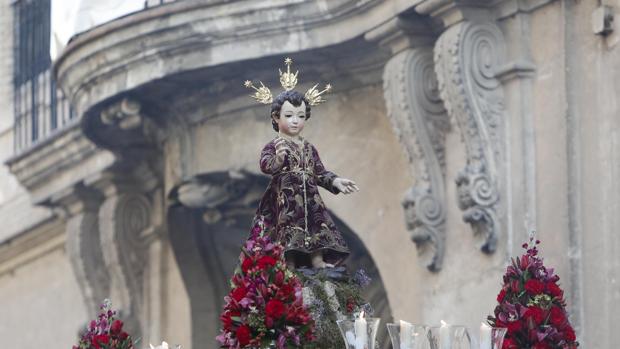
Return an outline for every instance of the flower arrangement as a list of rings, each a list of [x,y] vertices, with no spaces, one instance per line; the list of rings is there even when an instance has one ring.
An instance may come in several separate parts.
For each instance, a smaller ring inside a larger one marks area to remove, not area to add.
[[[297,276],[287,269],[283,257],[283,247],[270,241],[269,237],[263,236],[264,223],[259,221],[253,229],[250,237],[245,244],[240,255],[240,264],[231,280],[231,291],[225,298],[225,305],[221,316],[222,330],[220,335],[216,338],[224,348],[264,348],[275,345],[279,349],[295,346],[299,347],[314,340],[314,326],[312,318],[303,304],[301,283]]]
[[[134,342],[129,334],[123,330],[123,322],[116,318],[117,312],[111,308],[111,302],[106,299],[100,306],[100,312],[96,320],[91,321],[86,331],[81,337],[77,346],[73,346],[72,349],[134,349]]]
[[[498,305],[494,311],[494,316],[489,316],[489,322],[492,326],[507,328],[507,332],[501,349],[518,349],[522,348],[541,349],[573,349],[578,347],[574,330],[570,323],[565,309],[566,305],[563,295],[563,291],[558,284],[559,278],[551,268],[546,268],[543,264],[543,260],[538,254],[537,246],[541,242],[531,237],[529,243],[524,243],[523,248],[527,251],[519,258],[513,258],[503,278],[503,286],[497,297]]]

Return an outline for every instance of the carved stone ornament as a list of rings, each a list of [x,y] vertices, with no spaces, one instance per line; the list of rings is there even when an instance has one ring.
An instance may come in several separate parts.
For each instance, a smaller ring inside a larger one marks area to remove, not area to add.
[[[498,27],[491,23],[462,22],[447,29],[441,36],[435,46],[435,63],[440,93],[448,112],[458,125],[466,147],[467,165],[457,176],[456,181],[458,188],[458,203],[463,213],[463,220],[471,225],[476,235],[482,238],[481,250],[486,253],[492,253],[496,250],[497,240],[501,232],[501,226],[498,216],[500,209],[501,168],[504,154],[504,97],[500,82],[496,77],[497,68],[503,63],[504,57],[503,35]]]
[[[177,201],[185,207],[204,210],[203,218],[206,223],[211,224],[230,219],[230,216],[238,215],[242,211],[246,211],[253,215],[256,206],[260,200],[268,183],[267,177],[243,171],[221,171],[197,175],[181,183],[171,191],[170,197],[171,201]]]
[[[94,317],[102,301],[109,296],[110,280],[107,269],[102,268],[104,261],[102,253],[100,240],[98,211],[102,200],[101,195],[96,191],[77,185],[72,191],[71,196],[64,201],[74,201],[64,206],[72,205],[81,207],[69,215],[66,225],[66,247],[74,272],[85,302],[90,318]]]
[[[432,271],[439,271],[442,266],[445,244],[445,133],[450,129],[449,119],[439,96],[433,62],[432,48],[417,48],[404,50],[396,55],[387,63],[384,73],[384,92],[389,118],[397,135],[409,158],[415,180],[414,184],[406,193],[403,202],[407,227],[427,268]]]
[[[106,198],[99,212],[99,225],[103,255],[111,280],[111,286],[110,294],[117,308],[121,309],[121,316],[125,318],[129,329],[142,332],[140,321],[143,317],[142,311],[145,305],[144,301],[143,282],[145,267],[148,263],[148,245],[151,234],[151,204],[145,195],[137,193],[121,192],[112,195]]]
[[[120,102],[112,104],[112,105],[102,111],[100,115],[102,123],[106,125],[118,124],[119,127],[124,130],[136,128],[141,125],[142,119],[140,114],[141,106],[139,102],[128,98],[123,98]]]

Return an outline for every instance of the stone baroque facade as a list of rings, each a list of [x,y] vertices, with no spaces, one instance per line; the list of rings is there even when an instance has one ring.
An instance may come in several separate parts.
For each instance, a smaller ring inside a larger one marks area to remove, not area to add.
[[[54,73],[78,118],[34,145],[14,153],[11,112],[0,118],[0,140],[6,168],[0,172],[0,217],[6,225],[0,233],[0,297],[4,316],[0,320],[0,337],[8,339],[7,346],[23,348],[50,346],[69,347],[103,298],[110,296],[133,332],[144,338],[143,343],[165,340],[188,348],[213,347],[221,296],[265,181],[257,167],[258,152],[273,136],[266,109],[252,102],[242,84],[248,78],[278,86],[276,70],[289,55],[300,72],[300,88],[331,81],[335,88],[326,104],[315,108],[304,133],[320,150],[325,164],[336,173],[355,179],[363,190],[352,197],[324,197],[354,247],[351,264],[368,267],[376,280],[371,296],[383,316],[420,323],[463,323],[474,329],[492,311],[505,265],[532,229],[537,229],[547,264],[555,267],[563,281],[573,321],[584,348],[611,348],[620,338],[612,327],[620,318],[618,289],[620,237],[613,231],[620,223],[616,210],[620,201],[617,104],[618,23],[612,20],[620,1],[484,0],[177,1],[130,14],[75,36],[54,66]],[[0,41],[0,108],[12,111],[12,40]],[[0,1],[0,34],[12,39],[11,0]],[[40,321],[53,312],[55,321]]]

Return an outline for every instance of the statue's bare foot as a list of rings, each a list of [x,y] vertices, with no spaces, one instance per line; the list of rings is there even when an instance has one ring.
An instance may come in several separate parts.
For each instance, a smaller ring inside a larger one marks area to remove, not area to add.
[[[328,264],[321,259],[322,260],[314,260],[313,258],[312,264],[313,268],[318,269],[326,268]]]
[[[317,269],[321,269],[329,267],[335,267],[331,264],[327,263],[323,260],[323,254],[319,252],[312,255],[312,264],[313,268]]]

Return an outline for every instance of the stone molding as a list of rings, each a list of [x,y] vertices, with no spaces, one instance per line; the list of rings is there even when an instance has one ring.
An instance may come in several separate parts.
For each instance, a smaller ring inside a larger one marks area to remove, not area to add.
[[[458,204],[463,212],[463,220],[470,224],[476,235],[483,238],[481,250],[486,253],[493,253],[496,249],[498,236],[502,233],[502,224],[500,220],[503,159],[505,155],[504,144],[504,125],[505,115],[503,90],[500,82],[496,75],[498,67],[504,62],[503,34],[495,23],[476,23],[465,21],[446,29],[435,45],[435,61],[440,93],[449,114],[459,126],[466,147],[467,165],[457,176],[456,181],[458,188]]]
[[[555,0],[521,0],[517,1],[511,0],[420,0],[415,5],[415,11],[418,13],[431,16],[442,20],[445,27],[448,27],[465,20],[473,21],[488,20],[500,20],[514,15],[518,13],[527,13],[532,12]]]
[[[388,116],[399,139],[409,159],[415,181],[414,185],[406,192],[403,202],[407,227],[427,268],[432,271],[439,271],[442,266],[445,247],[445,135],[450,127],[448,116],[440,98],[434,68],[432,47],[406,49],[395,55],[386,65],[384,75],[384,92]]]
[[[331,0],[327,2],[305,1],[255,1],[251,2],[231,1],[204,2],[190,1],[180,1],[163,6],[138,12],[106,23],[74,37],[56,63],[54,69],[59,84],[72,101],[78,115],[82,115],[91,107],[120,93],[173,74],[233,62],[333,45],[355,38],[382,21],[384,17],[378,14],[391,11],[389,2],[374,0]]]
[[[103,171],[114,163],[117,159],[112,153],[99,148],[84,135],[79,123],[75,123],[61,130],[54,135],[24,152],[14,156],[5,162],[11,172],[30,194],[33,204],[46,204],[55,196],[83,180],[89,175]]]

